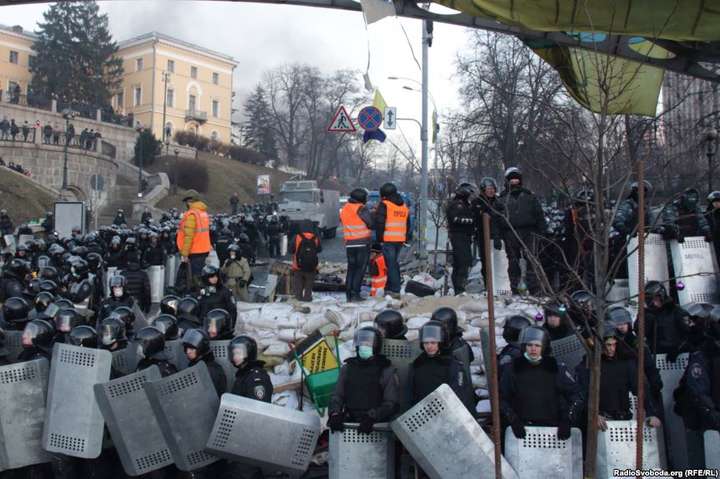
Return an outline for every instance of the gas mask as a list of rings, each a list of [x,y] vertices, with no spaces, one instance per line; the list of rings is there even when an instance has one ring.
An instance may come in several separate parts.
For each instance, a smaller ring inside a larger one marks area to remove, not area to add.
[[[366,360],[372,357],[373,355],[373,347],[371,346],[361,345],[359,346],[358,347],[358,355],[361,359]]]

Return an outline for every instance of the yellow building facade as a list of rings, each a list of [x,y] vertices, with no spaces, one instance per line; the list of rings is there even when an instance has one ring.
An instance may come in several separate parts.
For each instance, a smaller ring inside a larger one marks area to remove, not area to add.
[[[118,56],[123,59],[124,73],[122,87],[112,99],[112,105],[116,112],[123,114],[133,114],[136,125],[151,129],[158,139],[162,139],[167,127],[172,136],[178,130],[191,131],[230,144],[231,136],[232,90],[233,76],[237,63],[232,57],[156,32],[151,32],[118,43]],[[10,97],[17,84],[24,97],[31,79],[29,67],[32,57],[32,44],[36,36],[17,27],[0,26],[0,89],[3,95],[1,101],[10,101]]]

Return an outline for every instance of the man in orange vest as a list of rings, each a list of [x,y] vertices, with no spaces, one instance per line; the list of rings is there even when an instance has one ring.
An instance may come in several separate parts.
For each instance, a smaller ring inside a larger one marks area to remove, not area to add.
[[[387,268],[384,257],[382,253],[382,245],[379,243],[373,243],[371,248],[370,263],[371,285],[371,291],[370,295],[374,297],[378,296],[382,291],[384,293],[387,281]]]
[[[292,258],[293,286],[295,298],[299,301],[312,301],[312,289],[318,269],[319,261],[318,253],[322,251],[321,243],[318,237],[313,231],[315,229],[312,222],[308,220],[301,221],[299,233],[295,237],[291,247]]]
[[[207,212],[207,205],[199,199],[199,194],[194,190],[188,190],[183,200],[187,209],[181,220],[177,230],[176,243],[181,257],[181,261],[191,268],[193,283],[200,275],[206,259],[211,249],[210,228],[210,218]],[[189,290],[193,285],[187,285]]]
[[[411,241],[410,218],[409,209],[404,203],[402,197],[398,194],[396,186],[392,183],[385,183],[380,189],[381,201],[375,212],[374,221],[377,238],[382,244],[382,248],[388,272],[388,278],[385,292],[392,297],[399,298],[401,283],[399,257],[402,247]]]
[[[343,237],[345,242],[347,258],[346,295],[348,302],[362,300],[360,292],[364,275],[368,264],[371,239],[372,217],[365,205],[367,201],[367,191],[359,187],[351,191],[349,199],[340,212],[340,220],[343,226]]]

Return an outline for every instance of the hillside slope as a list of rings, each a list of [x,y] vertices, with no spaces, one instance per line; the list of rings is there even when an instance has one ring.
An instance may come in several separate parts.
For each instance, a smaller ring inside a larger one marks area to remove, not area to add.
[[[282,183],[290,178],[288,174],[272,169],[240,162],[204,153],[200,153],[198,161],[202,161],[208,166],[209,184],[208,192],[201,195],[209,207],[211,213],[226,212],[230,211],[229,198],[235,192],[239,193],[240,203],[253,203],[257,201],[255,193],[258,175],[270,174],[272,193],[277,194]],[[157,159],[154,165],[147,169],[153,172],[163,171],[167,173],[171,181],[173,181],[172,167],[174,158],[161,157]],[[168,209],[174,207],[181,207],[181,201],[184,193],[184,189],[178,189],[177,194],[166,197],[157,206],[163,209]]]
[[[5,168],[0,168],[0,209],[6,209],[10,217],[16,226],[22,223],[32,219],[44,218],[46,212],[52,210],[55,199],[49,192],[39,187],[31,180],[18,173]]]

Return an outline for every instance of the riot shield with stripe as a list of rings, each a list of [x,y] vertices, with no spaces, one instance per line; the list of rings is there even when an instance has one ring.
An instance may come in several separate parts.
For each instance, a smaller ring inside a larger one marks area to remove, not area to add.
[[[382,479],[394,477],[395,471],[395,438],[387,423],[376,423],[373,431],[369,434],[357,432],[358,424],[345,424],[345,430],[340,432],[332,432],[329,436],[329,449],[328,462],[330,479],[341,479],[351,477],[362,477],[366,479]]]
[[[609,479],[615,477],[614,471],[627,469],[634,470],[636,463],[635,459],[636,445],[636,423],[633,419],[626,421],[607,421],[607,430],[598,432],[597,464],[596,477]],[[666,469],[665,451],[661,428],[652,428],[645,426],[643,433],[643,469]]]
[[[177,339],[175,340],[165,341],[165,353],[167,354],[168,360],[180,370],[184,369],[189,365],[189,361],[185,353],[183,344],[181,339]]]
[[[492,260],[493,290],[493,296],[506,295],[511,295],[512,293],[510,280],[508,270],[509,265],[505,248],[501,250],[492,249]]]
[[[645,272],[644,277],[646,282],[653,280],[661,282],[667,288],[669,280],[669,271],[668,260],[665,241],[660,234],[652,233],[646,235],[645,239],[644,264]],[[638,288],[638,266],[639,257],[637,248],[638,244],[637,236],[629,239],[627,247],[628,285],[629,296],[631,301],[637,302]]]
[[[161,299],[162,299],[165,285],[165,275],[164,266],[151,266],[146,270],[149,278],[151,290],[151,303],[160,303]]]
[[[575,428],[571,428],[571,437],[567,440],[560,440],[557,436],[557,427],[537,427],[525,426],[526,437],[519,440],[514,434],[509,426],[505,431],[505,456],[520,478],[531,477],[551,477],[559,479],[574,479],[582,477],[583,471],[582,455],[583,455],[581,430]]]
[[[215,362],[221,366],[225,374],[226,378],[227,389],[230,390],[234,383],[237,370],[232,364],[228,356],[228,347],[231,341],[229,340],[220,340],[216,341],[210,341],[211,352],[213,353]]]
[[[677,356],[675,363],[666,360],[666,354],[659,354],[655,356],[656,365],[662,381],[663,386],[661,391],[664,411],[663,428],[667,445],[668,459],[674,469],[685,469],[689,467],[688,456],[688,446],[686,442],[685,425],[683,419],[674,412],[674,392],[677,387],[688,364],[689,356],[686,352]]]
[[[42,437],[49,372],[49,363],[45,358],[32,361],[24,362],[0,367],[0,471],[19,468],[31,465],[49,462],[51,457],[42,447]]]
[[[421,349],[418,341],[384,339],[382,346],[382,353],[392,364],[397,369],[400,385],[400,413],[405,411],[411,406],[411,393],[409,386],[410,364],[421,354]]]
[[[136,370],[140,359],[136,349],[132,344],[128,347],[118,350],[112,352],[112,367],[117,371],[123,375],[126,375],[132,373]]]
[[[172,464],[173,460],[168,446],[143,388],[143,384],[161,379],[161,375],[157,365],[103,384],[95,384],[94,389],[96,398],[121,461],[123,468],[128,475],[135,476],[145,474]]]
[[[96,401],[93,388],[95,384],[108,381],[111,370],[112,356],[109,351],[79,347],[60,343],[56,343],[53,348],[48,393],[46,415],[43,433],[43,446],[47,451],[85,459],[97,458],[101,453],[103,437],[104,421]]]
[[[285,473],[293,477],[301,476],[307,469],[320,433],[320,418],[313,412],[302,412],[227,393],[222,395],[220,406],[205,450],[215,455],[235,461],[256,465],[268,471]]]
[[[443,384],[391,423],[392,430],[414,459],[431,479],[478,477],[494,477],[494,444],[468,411],[461,401],[447,384]],[[502,476],[507,479],[515,479],[519,477],[507,461],[502,458]]]
[[[176,282],[176,277],[180,263],[179,258],[177,254],[173,254],[166,256],[164,273],[165,275],[165,280],[164,282],[166,287],[174,287]]]
[[[219,458],[204,451],[219,407],[219,400],[205,363],[200,361],[197,365],[156,381],[143,383],[143,386],[171,453],[173,460],[178,468],[183,471],[192,471],[216,462]]]
[[[695,302],[718,304],[718,294],[717,275],[714,270],[713,254],[711,244],[705,241],[703,237],[687,237],[682,244],[672,240],[671,245],[672,258],[676,280],[685,284],[683,289],[678,288],[677,292],[680,305],[684,305]]]
[[[572,371],[582,360],[586,353],[585,349],[577,335],[573,334],[571,335],[557,340],[551,341],[551,352],[558,362],[562,362]]]

